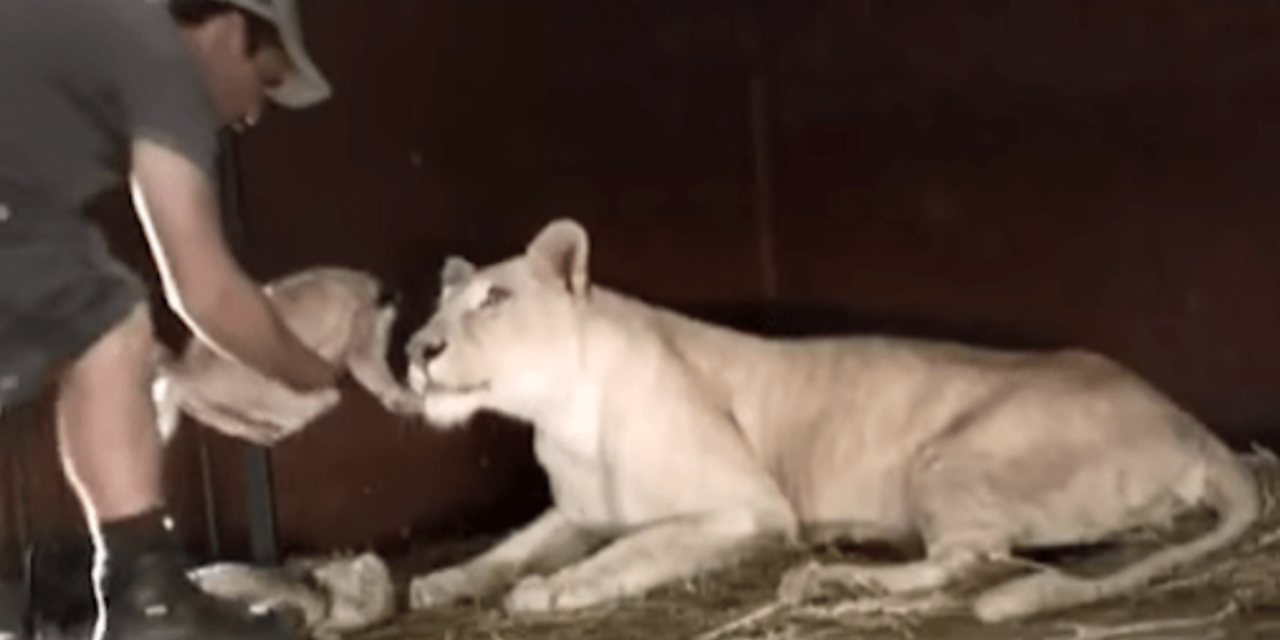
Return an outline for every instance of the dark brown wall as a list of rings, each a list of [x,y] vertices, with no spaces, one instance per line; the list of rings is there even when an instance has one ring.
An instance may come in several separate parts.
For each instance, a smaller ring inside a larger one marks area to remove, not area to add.
[[[1275,177],[1280,170],[1280,10],[1264,3],[1107,2],[612,2],[519,3],[309,0],[304,6],[310,44],[338,90],[334,101],[308,112],[275,116],[244,138],[246,265],[261,279],[325,261],[368,269],[407,291],[402,336],[425,316],[441,259],[453,251],[482,262],[511,254],[551,217],[575,215],[591,230],[595,279],[639,295],[775,331],[852,328],[947,336],[1011,345],[1080,344],[1106,352],[1142,372],[1236,443],[1272,438],[1268,429],[1280,423],[1280,227]],[[354,388],[341,410],[272,452],[280,540],[289,549],[323,549],[407,537],[453,521],[505,495],[538,494],[523,431],[505,422],[447,435],[390,418]],[[222,533],[233,551],[244,544],[238,444],[188,428],[172,455],[173,491],[194,541],[203,540],[197,440],[210,444]],[[749,98],[753,70],[764,78],[775,205],[765,227],[759,226]],[[765,269],[778,279],[772,315],[750,312],[765,307]],[[774,256],[761,260],[762,227]]]

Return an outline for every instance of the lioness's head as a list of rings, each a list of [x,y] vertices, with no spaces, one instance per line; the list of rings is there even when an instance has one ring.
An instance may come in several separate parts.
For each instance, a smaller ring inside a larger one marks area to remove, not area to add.
[[[427,323],[410,338],[407,347],[410,386],[424,397],[426,419],[442,427],[463,423],[483,408],[530,420],[548,398],[555,398],[572,386],[577,366],[577,310],[588,297],[587,256],[588,247],[586,231],[573,220],[557,220],[544,227],[522,255],[479,269],[460,257],[448,257],[442,271],[438,309]]]

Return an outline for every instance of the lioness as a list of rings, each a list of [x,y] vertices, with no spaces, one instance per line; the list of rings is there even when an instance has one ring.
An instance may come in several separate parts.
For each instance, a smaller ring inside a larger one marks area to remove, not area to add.
[[[874,337],[767,339],[700,322],[589,283],[587,233],[573,220],[547,225],[521,255],[479,270],[456,256],[446,261],[438,310],[408,343],[411,386],[422,395],[427,419],[442,426],[460,424],[483,408],[533,423],[536,455],[549,476],[554,505],[535,521],[469,562],[413,579],[410,606],[423,608],[507,588],[505,604],[512,611],[567,609],[602,603],[723,566],[769,538],[791,540],[808,531],[839,531],[856,541],[918,537],[928,551],[923,559],[898,564],[804,567],[783,583],[839,581],[899,592],[935,590],[1014,549],[1101,541],[1133,527],[1161,523],[1196,505],[1207,504],[1220,516],[1214,529],[1191,542],[1165,548],[1111,575],[1090,580],[1044,569],[981,592],[972,607],[978,619],[997,622],[1119,595],[1236,540],[1260,516],[1259,492],[1247,468],[1208,430],[1134,374],[1101,356],[1079,350],[1039,354],[988,350],[942,342]]]
[[[420,416],[421,404],[414,394],[397,381],[384,359],[397,309],[375,277],[357,270],[335,267],[317,267],[294,273],[267,284],[263,290],[288,327],[309,347],[331,362],[345,364],[354,379],[394,413]],[[310,394],[298,394],[241,363],[222,355],[200,340],[191,339],[179,359],[158,344],[155,355],[157,369],[153,387],[159,429],[165,441],[173,437],[183,412],[224,433],[266,445],[292,434],[335,405],[339,399],[336,389]]]

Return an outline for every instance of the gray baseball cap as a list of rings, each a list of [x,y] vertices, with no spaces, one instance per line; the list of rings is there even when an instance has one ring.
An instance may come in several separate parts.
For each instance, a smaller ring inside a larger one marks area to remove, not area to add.
[[[329,83],[314,64],[305,50],[296,0],[222,0],[227,3],[262,18],[275,26],[295,71],[287,76],[281,84],[267,91],[268,98],[285,107],[298,109],[314,105],[328,98],[332,93]]]

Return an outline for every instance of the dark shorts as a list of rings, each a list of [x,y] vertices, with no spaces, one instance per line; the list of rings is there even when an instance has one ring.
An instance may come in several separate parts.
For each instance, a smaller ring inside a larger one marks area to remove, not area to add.
[[[138,303],[146,300],[147,292],[140,279],[111,255],[99,231],[85,218],[66,216],[56,224],[22,225],[22,212],[16,212],[12,224],[0,222],[0,412],[34,398],[55,376],[59,368],[71,361],[127,316]]]

